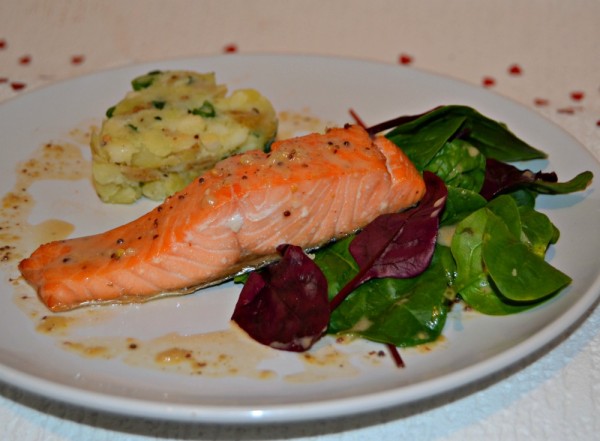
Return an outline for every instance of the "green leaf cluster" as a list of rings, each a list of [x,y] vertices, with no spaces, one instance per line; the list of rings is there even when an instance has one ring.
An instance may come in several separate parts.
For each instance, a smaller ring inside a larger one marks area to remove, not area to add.
[[[493,200],[484,207],[475,211],[459,223],[452,238],[451,249],[457,268],[453,288],[471,308],[488,315],[503,315],[515,313],[528,309],[555,294],[571,282],[569,277],[544,260],[548,246],[558,241],[558,231],[548,217],[528,206],[518,206],[514,198],[504,194]]]
[[[354,291],[332,314],[328,333],[347,334],[404,347],[435,341],[442,333],[448,313],[457,299],[461,299],[473,309],[488,315],[505,315],[524,311],[548,299],[570,283],[571,279],[545,261],[546,250],[559,239],[559,232],[547,216],[534,209],[537,193],[566,193],[583,189],[592,178],[586,172],[579,176],[576,184],[545,184],[515,191],[498,197],[489,202],[479,194],[485,177],[487,157],[505,161],[519,161],[546,157],[545,153],[525,143],[509,131],[505,125],[494,121],[465,106],[444,106],[392,129],[386,136],[403,150],[420,171],[432,171],[446,182],[448,197],[440,224],[443,229],[451,232],[449,239],[438,241],[431,265],[423,274],[410,279],[378,279],[369,281]],[[335,243],[316,252],[315,260],[328,279],[331,298],[359,271],[348,249],[351,237]]]
[[[386,136],[404,151],[419,169],[424,169],[438,151],[443,147],[445,143],[458,136],[479,150],[483,156],[507,162],[544,158],[548,156],[542,151],[531,146],[512,133],[503,123],[490,119],[469,106],[449,105],[439,107],[407,123],[400,125],[389,132]]]

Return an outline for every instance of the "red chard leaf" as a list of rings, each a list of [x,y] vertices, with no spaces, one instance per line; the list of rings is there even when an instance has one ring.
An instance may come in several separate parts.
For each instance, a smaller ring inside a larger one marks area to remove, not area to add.
[[[536,180],[542,180],[548,182],[557,182],[557,177],[555,173],[535,173],[529,170],[521,170],[514,166],[491,158],[487,158],[486,163],[486,170],[484,182],[482,187],[480,193],[485,199],[490,200],[499,194],[507,190],[532,183]]]
[[[555,194],[564,194],[584,190],[590,183],[593,177],[592,173],[588,171],[579,174],[567,182],[559,182],[556,173],[552,172],[534,172],[528,169],[522,170],[512,165],[491,158],[487,158],[486,163],[486,171],[483,185],[480,191],[481,196],[489,201],[499,194],[519,188],[523,187],[527,187],[540,193]]]
[[[331,301],[330,306],[332,310],[351,292],[364,282],[376,278],[410,278],[421,274],[430,264],[434,250],[438,231],[440,215],[444,208],[447,195],[447,188],[441,179],[431,172],[426,171],[423,175],[426,185],[426,194],[417,207],[403,212],[381,215],[372,222],[351,242],[349,250],[359,266],[359,272]]]
[[[252,272],[245,283],[231,318],[256,341],[277,349],[298,352],[307,351],[326,331],[330,318],[330,312],[327,293],[327,281],[321,270],[303,251],[299,246],[283,245],[277,248],[283,259],[259,272]]]

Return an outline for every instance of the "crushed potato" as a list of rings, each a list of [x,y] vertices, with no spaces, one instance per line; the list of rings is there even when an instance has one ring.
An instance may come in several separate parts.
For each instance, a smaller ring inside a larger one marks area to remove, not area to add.
[[[133,91],[129,92],[117,105],[108,109],[100,130],[93,133],[91,141],[94,186],[101,200],[108,203],[132,203],[143,196],[151,199],[160,201],[189,184],[193,179],[223,158],[233,154],[253,149],[266,149],[275,136],[277,129],[277,119],[275,111],[269,100],[253,89],[236,90],[227,96],[227,86],[216,84],[214,73],[197,73],[189,71],[155,71],[136,78],[132,82]]]

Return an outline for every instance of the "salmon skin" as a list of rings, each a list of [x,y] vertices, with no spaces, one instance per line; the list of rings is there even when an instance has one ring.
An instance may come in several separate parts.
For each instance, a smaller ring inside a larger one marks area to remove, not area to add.
[[[181,191],[169,197],[159,206],[136,220],[101,234],[52,242],[42,245],[30,257],[20,261],[19,270],[51,311],[63,311],[90,304],[139,302],[162,296],[192,292],[200,287],[221,282],[234,275],[275,258],[277,245],[288,243],[311,249],[354,232],[365,226],[380,214],[398,211],[413,206],[423,197],[425,188],[422,176],[399,148],[384,137],[370,137],[361,126],[347,125],[342,128],[329,129],[325,134],[313,134],[276,142],[269,153],[251,151],[224,159]]]

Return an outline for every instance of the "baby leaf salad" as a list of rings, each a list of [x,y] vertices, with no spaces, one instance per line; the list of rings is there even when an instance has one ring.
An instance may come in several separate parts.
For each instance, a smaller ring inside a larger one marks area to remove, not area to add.
[[[421,115],[401,117],[366,129],[373,135],[381,132],[404,151],[422,173],[426,184],[426,195],[418,205],[406,211],[380,216],[358,233],[334,242],[308,255],[294,244],[280,245],[280,261],[238,280],[245,283],[231,318],[255,340],[278,349],[304,352],[325,334],[348,335],[383,343],[392,348],[414,346],[435,341],[441,334],[452,305],[461,300],[470,308],[487,315],[505,315],[521,312],[542,303],[558,293],[571,282],[571,278],[545,261],[547,249],[559,239],[559,231],[547,216],[534,208],[538,194],[564,194],[584,190],[592,181],[592,173],[587,171],[561,183],[555,173],[521,170],[508,162],[545,158],[546,154],[519,139],[502,124],[486,117],[468,106],[441,106]]]

